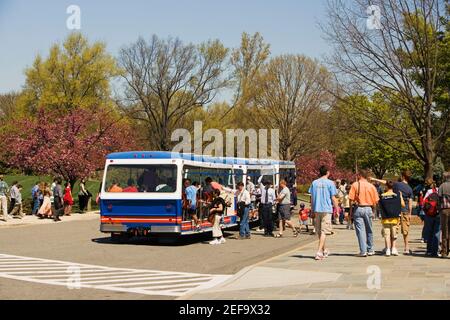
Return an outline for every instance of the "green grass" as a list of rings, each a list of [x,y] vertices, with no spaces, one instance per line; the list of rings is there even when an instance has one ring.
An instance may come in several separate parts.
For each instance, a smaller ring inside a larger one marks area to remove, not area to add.
[[[23,187],[22,191],[22,195],[24,203],[24,208],[25,212],[31,211],[31,190],[36,182],[46,182],[51,185],[53,178],[49,176],[38,176],[16,175],[6,175],[3,180],[8,183],[10,187],[13,181],[18,181]],[[93,196],[92,207],[93,211],[97,209],[95,201],[100,185],[100,181],[86,181],[86,188],[90,191]],[[78,202],[79,180],[72,189],[72,193],[75,203],[73,209],[74,212],[79,212]]]

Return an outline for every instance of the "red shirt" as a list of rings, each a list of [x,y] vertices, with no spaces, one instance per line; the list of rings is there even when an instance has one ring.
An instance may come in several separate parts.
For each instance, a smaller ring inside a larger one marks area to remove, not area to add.
[[[124,189],[123,190],[122,192],[129,193],[134,193],[138,192],[138,189],[134,186],[130,186]]]

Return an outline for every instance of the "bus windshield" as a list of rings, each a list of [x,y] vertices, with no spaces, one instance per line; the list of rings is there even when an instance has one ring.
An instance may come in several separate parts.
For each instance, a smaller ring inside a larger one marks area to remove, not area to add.
[[[140,192],[153,193],[173,193],[176,191],[177,175],[177,165],[152,165],[145,164],[141,165],[109,165],[107,169],[106,177],[104,185],[104,192],[115,193],[121,192],[130,193]]]

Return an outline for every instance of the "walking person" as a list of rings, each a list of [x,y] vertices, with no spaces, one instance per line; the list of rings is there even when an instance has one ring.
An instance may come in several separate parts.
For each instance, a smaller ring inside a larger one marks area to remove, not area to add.
[[[306,207],[304,203],[302,203],[300,204],[299,217],[299,222],[300,226],[299,231],[300,233],[302,229],[302,226],[305,226],[307,234],[308,232],[309,234],[309,221],[311,213],[312,212],[308,209]]]
[[[72,207],[74,202],[73,199],[71,190],[71,186],[70,182],[66,182],[65,185],[64,195],[63,199],[64,203],[64,215],[67,216],[71,216]]]
[[[398,256],[398,251],[396,247],[396,242],[398,235],[398,225],[401,212],[401,208],[405,206],[401,193],[397,194],[393,191],[394,182],[390,181],[386,185],[387,191],[380,195],[379,207],[381,211],[381,216],[383,229],[382,230],[382,235],[385,240],[385,252],[384,250],[386,256]]]
[[[447,258],[449,254],[449,242],[450,236],[449,232],[450,224],[450,171],[444,173],[444,182],[439,188],[438,194],[439,196],[439,200],[440,206],[439,204],[441,223],[442,235],[442,239],[441,258]]]
[[[249,220],[256,220],[258,217],[256,207],[256,188],[253,182],[252,181],[250,176],[248,176],[247,179],[246,185],[245,187],[247,191],[248,191],[250,195],[251,201],[249,208]]]
[[[218,189],[213,189],[212,193],[213,199],[210,207],[208,221],[213,224],[213,234],[214,240],[210,242],[210,245],[218,245],[226,243],[225,237],[224,239],[223,234],[220,226],[220,222],[224,213],[226,208],[226,204],[224,198],[220,197],[221,191]]]
[[[373,233],[372,220],[375,214],[377,204],[379,200],[378,193],[374,185],[368,181],[369,177],[369,172],[366,170],[360,170],[358,174],[358,181],[353,184],[349,193],[351,215],[353,216],[355,228],[360,250],[359,257],[366,257],[375,255],[373,239]],[[351,205],[355,203],[355,207]]]
[[[311,211],[315,221],[315,230],[319,238],[319,244],[318,251],[315,257],[316,260],[322,260],[328,257],[330,253],[326,246],[326,235],[332,232],[331,220],[333,213],[333,208],[337,209],[338,205],[337,194],[337,190],[334,182],[329,179],[330,172],[326,166],[323,166],[319,168],[320,178],[314,181],[313,182],[309,189],[309,193],[311,197]]]
[[[11,210],[11,215],[14,218],[22,219],[24,216],[22,201],[22,196],[21,192],[23,187],[19,184],[17,184],[16,187],[16,189],[14,207],[12,211]]]
[[[79,187],[78,200],[79,198],[79,208],[81,212],[83,212],[87,210],[87,206],[90,196],[90,194],[86,188],[86,181],[83,177],[80,182]],[[136,191],[137,193],[137,188]]]
[[[0,209],[3,213],[3,219],[6,223],[9,219],[13,218],[8,214],[8,204],[7,197],[9,189],[9,188],[8,184],[4,181],[4,176],[0,174]]]
[[[403,255],[411,255],[412,253],[409,247],[409,241],[410,225],[413,207],[413,191],[409,184],[409,180],[411,179],[411,172],[408,170],[403,170],[400,177],[399,181],[394,183],[393,191],[396,193],[401,193],[403,199],[405,203],[405,207],[403,207],[401,212],[399,225],[401,232],[403,236],[404,244],[404,248]],[[385,185],[388,181],[379,179],[371,178],[372,181],[377,181]]]
[[[44,200],[42,205],[39,209],[37,215],[40,218],[38,219],[42,219],[51,218],[52,214],[52,206],[50,196],[51,198],[51,193],[49,190],[45,190],[44,193]]]
[[[251,238],[249,223],[249,213],[251,202],[251,197],[249,191],[245,187],[243,182],[239,182],[237,186],[238,186],[237,197],[237,205],[239,213],[240,219],[240,230],[238,239],[242,240]]]
[[[353,222],[353,218],[350,213],[350,204],[349,193],[351,189],[351,185],[346,185],[345,189],[345,193],[343,201],[344,219],[346,222],[347,223],[346,228],[348,230],[354,230]]]
[[[260,185],[261,196],[260,211],[261,216],[264,230],[264,237],[274,237],[273,231],[274,227],[273,218],[273,206],[275,202],[276,198],[275,190],[271,187],[271,183],[268,179],[262,183],[263,175],[257,180]]]
[[[427,179],[425,183],[429,187],[424,197],[423,204],[423,209],[425,213],[424,222],[424,238],[427,244],[426,256],[433,257],[439,257],[439,252],[440,230],[441,228],[439,210],[439,197],[438,190],[435,183],[432,179]]]
[[[19,191],[17,185],[18,185],[18,181],[14,181],[11,186],[10,191],[10,203],[9,205],[8,212],[11,216],[11,213],[13,210],[15,206],[17,196]]]
[[[276,202],[278,203],[279,225],[279,233],[274,237],[279,238],[283,237],[283,232],[285,229],[286,225],[292,229],[294,234],[294,238],[298,236],[298,229],[291,220],[291,194],[290,190],[287,186],[287,182],[281,179],[279,187],[279,193]]]
[[[38,211],[40,206],[39,203],[39,182],[36,182],[34,186],[33,186],[31,190],[32,206],[32,215],[36,215]]]
[[[61,183],[62,185],[62,180],[59,176],[57,179],[56,177],[56,184],[54,188],[53,194],[54,200],[53,211],[53,218],[55,222],[61,221],[60,216],[64,214],[64,210],[63,197],[64,197],[62,188]]]

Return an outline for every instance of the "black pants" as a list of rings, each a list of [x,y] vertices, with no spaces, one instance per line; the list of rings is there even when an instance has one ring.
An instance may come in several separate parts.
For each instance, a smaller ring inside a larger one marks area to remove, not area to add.
[[[52,209],[53,213],[53,217],[56,218],[64,215],[64,208],[62,200],[60,197],[54,197],[54,204]]]
[[[10,214],[13,210],[15,206],[16,200],[15,198],[11,198],[10,203],[10,205],[8,209],[8,214]]]
[[[87,207],[90,197],[89,195],[80,195],[78,196],[79,200],[79,207],[81,211],[83,211],[87,209]]]
[[[261,204],[260,206],[261,210],[261,214],[263,223],[263,226],[265,230],[265,235],[269,235],[273,233],[274,226],[273,221],[273,208],[272,204]]]

